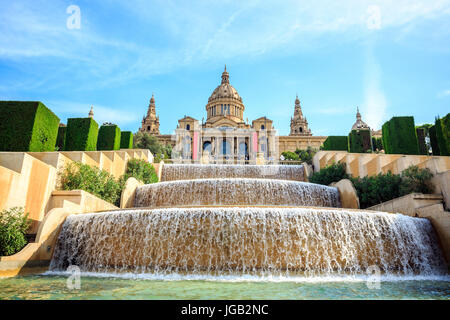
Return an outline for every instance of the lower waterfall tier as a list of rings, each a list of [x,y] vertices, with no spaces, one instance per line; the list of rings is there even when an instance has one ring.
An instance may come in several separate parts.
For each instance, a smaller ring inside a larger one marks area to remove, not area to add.
[[[299,274],[310,276],[344,274],[356,275],[363,274],[370,268],[379,268],[382,274],[405,275],[437,275],[446,273],[446,266],[432,226],[427,219],[415,218],[397,214],[326,208],[231,208],[193,208],[145,209],[74,215],[67,217],[60,233],[50,267],[54,271],[64,271],[70,265],[76,265],[86,272],[178,273],[221,275],[249,274],[256,275],[288,275]]]
[[[173,181],[144,185],[136,189],[135,207],[162,207],[185,206],[232,205],[232,206],[247,205],[288,206],[308,206],[337,207],[341,206],[337,188],[310,183],[284,180],[260,179],[245,179],[206,179]]]

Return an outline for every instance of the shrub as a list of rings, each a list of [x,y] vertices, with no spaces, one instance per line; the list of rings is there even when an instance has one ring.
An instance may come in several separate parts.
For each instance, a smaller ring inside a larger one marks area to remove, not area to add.
[[[434,192],[434,187],[431,181],[433,175],[429,168],[421,169],[417,166],[410,166],[401,173],[402,183],[400,190],[401,194],[404,195],[416,192],[419,193],[429,194]]]
[[[60,126],[58,129],[58,133],[55,148],[57,151],[61,151],[64,150],[66,135],[67,127],[65,126]]]
[[[116,125],[102,125],[100,128],[98,136],[97,146],[97,150],[119,150],[120,148],[121,135],[120,128]]]
[[[67,128],[65,144],[64,150],[69,151],[97,151],[98,125],[92,118],[69,118],[67,124]]]
[[[445,117],[441,119],[438,117],[435,122],[435,128],[437,143],[439,147],[440,155],[443,156],[449,156],[450,154],[450,113],[445,116]]]
[[[140,159],[130,159],[127,164],[127,168],[125,173],[121,179],[125,182],[129,177],[133,177],[141,181],[145,184],[149,184],[158,182],[158,178],[155,169],[152,164],[144,160]]]
[[[438,143],[436,135],[436,128],[435,126],[431,126],[429,129],[430,143],[432,150],[433,155],[435,156],[439,156],[440,154],[440,152]]]
[[[368,151],[366,150],[372,150],[371,135],[370,130],[352,130],[349,135],[348,138],[349,152],[354,153],[364,153]]]
[[[122,131],[120,137],[121,135],[120,144],[120,149],[133,149],[133,135],[131,131]]]
[[[357,191],[361,208],[365,208],[373,206],[383,202],[391,200],[414,192],[423,193],[432,193],[434,188],[431,182],[432,174],[429,169],[421,169],[416,166],[411,166],[404,170],[401,175],[395,175],[390,172],[386,174],[379,174],[376,176],[360,178],[350,178]]]
[[[413,117],[394,117],[382,125],[382,131],[383,145],[387,154],[419,154],[419,150]]]
[[[357,192],[360,202],[360,207],[365,208],[399,197],[402,195],[400,191],[401,183],[401,177],[398,175],[393,175],[390,171],[386,174],[379,174],[375,176],[359,178],[350,178]]]
[[[43,103],[36,101],[0,101],[0,151],[11,151],[34,152],[54,151],[58,132],[58,127],[60,122],[58,117],[47,108]]]
[[[24,214],[23,208],[10,208],[12,209],[0,211],[0,256],[7,256],[12,255],[20,251],[27,243],[25,235],[30,225],[30,221],[28,218],[28,214]]]
[[[309,178],[309,182],[319,184],[328,185],[334,182],[338,182],[342,179],[348,179],[349,175],[346,172],[346,167],[344,163],[333,164],[322,169],[318,172],[314,172]]]
[[[121,180],[117,181],[111,174],[106,171],[78,162],[74,162],[67,165],[62,175],[61,180],[62,190],[75,190],[80,189],[95,195],[104,200],[117,205],[120,203],[120,197],[123,186]]]
[[[348,137],[346,136],[328,136],[326,140],[324,141],[323,145],[322,150],[337,150],[348,151]]]

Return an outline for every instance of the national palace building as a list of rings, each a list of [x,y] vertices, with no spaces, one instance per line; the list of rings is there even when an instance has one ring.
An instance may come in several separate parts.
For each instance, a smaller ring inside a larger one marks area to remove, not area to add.
[[[139,131],[146,132],[157,137],[162,144],[171,144],[174,149],[175,157],[197,161],[206,157],[211,161],[224,160],[254,160],[258,157],[262,157],[267,160],[277,160],[283,151],[294,151],[298,149],[305,149],[309,146],[318,149],[327,137],[321,136],[313,136],[308,126],[308,122],[302,111],[300,100],[296,97],[294,107],[294,114],[290,122],[290,136],[278,136],[271,119],[265,116],[254,120],[249,124],[248,119],[244,121],[245,106],[242,98],[237,91],[230,83],[230,77],[225,65],[221,78],[221,83],[217,86],[208,99],[206,106],[206,121],[200,121],[189,116],[185,116],[179,120],[174,135],[161,135],[159,129],[159,118],[156,114],[155,97],[152,95],[146,116],[143,117]]]

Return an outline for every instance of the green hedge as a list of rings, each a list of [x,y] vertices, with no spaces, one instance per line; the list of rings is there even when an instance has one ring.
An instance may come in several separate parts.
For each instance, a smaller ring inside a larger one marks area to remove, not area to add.
[[[370,130],[352,130],[348,136],[349,152],[354,153],[365,153],[369,150],[370,151],[372,151],[371,135]]]
[[[60,151],[64,150],[65,142],[66,137],[67,127],[63,126],[60,126],[58,129],[58,133],[55,147],[56,147],[57,150]]]
[[[122,131],[121,134],[120,145],[120,149],[133,149],[133,135],[131,131]]]
[[[443,156],[449,156],[450,154],[450,113],[445,116],[443,119],[437,118],[435,122],[435,128],[437,143],[439,147],[440,155]]]
[[[121,136],[120,128],[116,125],[102,125],[100,128],[98,136],[97,146],[97,150],[119,150],[120,148]]]
[[[425,129],[423,128],[416,128],[416,132],[418,141],[419,150],[419,154],[424,155],[428,155],[427,146],[426,147],[425,136]]]
[[[382,138],[378,138],[372,137],[372,150],[375,151],[381,151],[383,148],[382,142]]]
[[[67,124],[67,128],[65,146],[64,150],[69,151],[97,151],[98,125],[92,118],[69,118]]]
[[[382,129],[383,146],[387,154],[419,154],[419,150],[416,132],[413,117],[393,117],[392,119],[383,124]]]
[[[436,134],[436,130],[435,126],[431,126],[429,129],[430,143],[432,150],[433,155],[435,156],[439,156],[440,154],[439,146],[437,140]]]
[[[58,132],[58,127],[61,120],[41,102],[37,101],[0,101],[0,151],[42,152],[49,151],[54,151]]]
[[[349,175],[346,172],[346,163],[334,163],[330,165],[315,172],[309,177],[309,182],[319,184],[328,185],[334,182],[337,182],[343,179],[348,179]]]
[[[326,140],[324,141],[323,145],[322,150],[337,150],[348,151],[348,137],[346,136],[328,136]]]

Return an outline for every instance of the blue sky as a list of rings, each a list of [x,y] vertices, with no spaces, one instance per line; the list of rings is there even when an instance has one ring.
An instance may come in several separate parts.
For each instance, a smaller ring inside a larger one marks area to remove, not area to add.
[[[274,1],[113,1],[9,1],[1,0],[0,5],[0,100],[41,100],[65,122],[71,117],[86,116],[93,104],[96,119],[100,124],[106,121],[117,123],[122,129],[136,131],[147,108],[150,97],[154,93],[163,133],[172,133],[179,119],[187,114],[198,119],[206,118],[205,106],[209,96],[218,84],[225,63],[230,74],[230,80],[243,99],[246,109],[244,114],[250,121],[261,116],[270,117],[281,135],[289,134],[290,118],[293,114],[295,95],[299,95],[303,110],[314,135],[343,135],[348,133],[355,120],[356,107],[359,106],[364,120],[376,129],[393,116],[413,115],[417,124],[433,122],[436,115],[442,116],[450,112],[450,0],[434,1]],[[72,15],[65,12],[70,5],[79,6],[81,15],[80,29],[67,29],[67,19]]]

